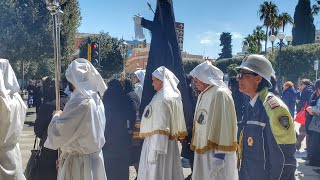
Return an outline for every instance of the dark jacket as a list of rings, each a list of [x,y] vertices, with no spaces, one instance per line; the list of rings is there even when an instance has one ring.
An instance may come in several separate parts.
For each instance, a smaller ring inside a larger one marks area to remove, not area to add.
[[[44,180],[42,179],[51,180],[57,180],[56,161],[58,158],[58,151],[45,148],[43,145],[47,138],[47,132],[48,126],[51,121],[52,117],[52,113],[56,108],[56,101],[54,100],[52,101],[47,101],[46,103],[42,103],[39,108],[35,122],[34,129],[36,136],[40,138],[40,145],[42,148],[40,157],[38,161],[38,165],[36,171],[36,176],[34,180]],[[60,106],[60,107],[62,111],[64,107],[68,100],[68,98],[66,95],[62,94],[60,101],[61,101]]]
[[[294,112],[296,101],[296,94],[297,96],[295,89],[292,87],[290,87],[286,89],[282,92],[281,100],[282,99],[284,103],[288,106],[291,116],[294,117]]]
[[[298,104],[297,105],[297,112],[300,112],[302,108],[305,104],[306,103],[308,103],[309,99],[310,101],[311,95],[312,95],[314,90],[313,91],[313,86],[311,85],[307,86],[302,90],[302,92],[300,94],[299,100],[300,100]]]
[[[138,110],[137,99],[139,102],[139,98],[133,91],[123,95],[123,91],[120,89],[115,90],[109,87],[103,98],[103,104],[104,102],[106,121],[105,136],[106,142],[103,148],[105,158],[114,158],[121,157],[129,155],[130,148],[130,144],[132,135],[131,133],[133,129],[136,117],[136,113]]]
[[[242,121],[242,127],[239,129],[241,134],[239,140],[241,149],[238,152],[241,158],[239,172],[239,180],[268,180],[281,179],[294,180],[294,175],[296,168],[296,159],[294,158],[295,148],[295,143],[285,144],[281,138],[290,137],[293,143],[295,140],[294,128],[292,124],[294,122],[289,123],[292,119],[286,109],[286,107],[282,107],[278,100],[274,98],[267,106],[272,106],[271,111],[276,111],[275,113],[269,112],[274,115],[279,115],[278,119],[271,120],[268,114],[263,102],[275,96],[270,94],[265,97],[259,97],[253,108],[250,104],[246,106],[246,110]],[[277,137],[273,134],[279,134],[286,134]],[[273,123],[279,121],[278,123]],[[288,124],[292,125],[287,126]]]

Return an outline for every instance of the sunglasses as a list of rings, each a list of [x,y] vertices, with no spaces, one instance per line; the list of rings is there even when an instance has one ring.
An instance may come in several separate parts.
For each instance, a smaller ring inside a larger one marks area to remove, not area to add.
[[[255,76],[259,75],[253,72],[240,72],[237,74],[237,78],[240,79],[241,79],[246,75],[251,75]]]

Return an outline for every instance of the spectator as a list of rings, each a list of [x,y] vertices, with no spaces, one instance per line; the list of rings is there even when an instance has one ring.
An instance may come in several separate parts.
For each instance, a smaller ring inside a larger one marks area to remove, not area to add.
[[[284,91],[282,93],[281,99],[282,99],[284,103],[288,106],[291,116],[294,117],[295,104],[296,100],[296,95],[297,93],[294,88],[294,84],[290,81],[288,81],[284,83],[283,87]]]

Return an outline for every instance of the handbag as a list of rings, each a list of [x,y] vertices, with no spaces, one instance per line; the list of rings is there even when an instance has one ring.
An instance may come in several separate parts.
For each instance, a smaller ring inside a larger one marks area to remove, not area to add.
[[[39,145],[38,146],[36,150],[37,138],[36,136],[35,138],[34,145],[32,150],[31,151],[31,155],[28,161],[27,166],[25,170],[24,174],[26,178],[26,180],[36,180],[36,171],[38,163],[39,157],[40,159],[41,149]]]
[[[320,133],[320,116],[316,114],[315,114],[312,119],[309,125],[308,130],[309,130]]]
[[[306,109],[308,105],[306,102],[305,104],[302,108],[296,115],[295,121],[300,124],[303,125],[305,125],[306,119]]]

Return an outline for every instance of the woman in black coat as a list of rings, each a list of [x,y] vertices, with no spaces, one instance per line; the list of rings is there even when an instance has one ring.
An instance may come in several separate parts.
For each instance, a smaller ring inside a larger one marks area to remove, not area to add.
[[[58,158],[58,151],[45,148],[43,145],[47,138],[47,130],[48,126],[51,121],[52,117],[52,113],[56,108],[55,86],[55,82],[52,77],[48,77],[44,82],[44,102],[40,105],[35,122],[34,129],[36,136],[40,138],[41,155],[38,161],[36,173],[36,180],[57,180],[56,161]],[[65,94],[61,92],[60,102],[61,100],[60,107],[63,111],[64,106],[68,100],[68,98]]]
[[[124,89],[123,84],[118,79],[113,79],[108,82],[108,88],[104,94],[103,101],[105,109],[106,121],[105,136],[106,142],[103,148],[102,147],[104,158],[105,168],[108,180],[128,180],[129,178],[130,145],[132,135],[131,133],[133,129],[134,125],[135,117],[137,109],[137,104]]]
[[[294,114],[297,92],[295,91],[293,83],[290,81],[286,81],[283,86],[284,90],[282,93],[281,99],[282,99],[284,103],[288,106],[291,116],[294,117]]]

